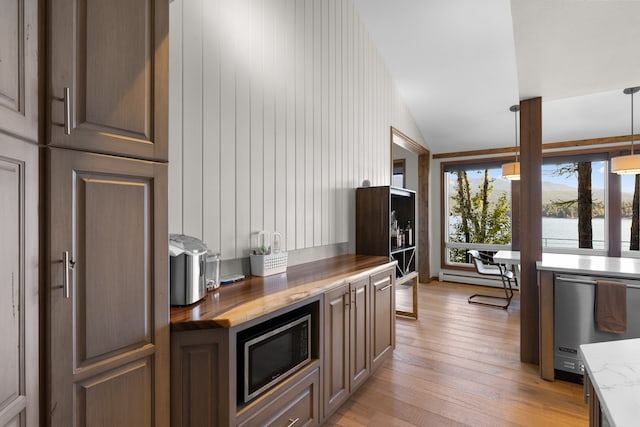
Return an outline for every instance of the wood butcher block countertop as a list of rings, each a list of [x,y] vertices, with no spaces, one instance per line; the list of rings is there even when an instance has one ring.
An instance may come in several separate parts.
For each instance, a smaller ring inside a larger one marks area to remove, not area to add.
[[[242,281],[227,285],[222,285],[219,289],[208,292],[205,298],[198,302],[186,307],[172,307],[170,315],[172,331],[212,328],[229,328],[251,320],[302,300],[325,292],[344,283],[347,278],[357,278],[362,275],[368,275],[396,265],[396,261],[390,262],[388,258],[383,256],[349,255],[342,255],[335,257],[289,267],[285,273],[264,277],[251,276]]]

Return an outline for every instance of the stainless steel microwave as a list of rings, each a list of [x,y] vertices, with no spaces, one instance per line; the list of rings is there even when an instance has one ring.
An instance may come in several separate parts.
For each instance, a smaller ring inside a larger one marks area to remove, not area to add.
[[[243,404],[248,402],[279,382],[291,375],[311,360],[311,314],[307,312],[298,312],[293,315],[285,316],[252,328],[248,331],[239,333],[237,342],[238,356],[238,403]]]

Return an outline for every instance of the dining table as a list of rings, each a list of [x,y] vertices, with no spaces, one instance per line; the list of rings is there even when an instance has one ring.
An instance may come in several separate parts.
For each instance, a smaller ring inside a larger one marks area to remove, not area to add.
[[[499,250],[493,257],[494,262],[511,266],[518,266],[520,263],[520,251],[503,250]]]
[[[516,287],[519,289],[520,275],[520,251],[504,250],[500,250],[493,255],[493,261],[496,263],[505,265],[512,270],[515,276],[517,283]]]

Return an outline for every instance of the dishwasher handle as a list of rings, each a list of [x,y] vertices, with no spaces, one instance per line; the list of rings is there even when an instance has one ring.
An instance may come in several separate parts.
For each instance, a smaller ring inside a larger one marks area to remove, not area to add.
[[[581,279],[569,278],[571,277],[556,276],[556,280],[572,283],[588,285],[596,285],[597,281],[593,280]],[[627,288],[633,288],[640,289],[640,285],[626,284]]]

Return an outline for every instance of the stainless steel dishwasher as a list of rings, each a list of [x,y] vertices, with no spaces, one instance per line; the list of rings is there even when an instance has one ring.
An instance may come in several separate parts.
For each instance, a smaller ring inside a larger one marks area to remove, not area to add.
[[[589,343],[609,341],[631,338],[640,338],[640,280],[635,280],[604,277],[555,273],[554,278],[554,368],[559,371],[582,375],[581,368],[582,362],[579,358],[579,345]],[[622,334],[602,332],[597,329],[594,316],[595,286],[597,280],[608,280],[621,282],[627,284],[627,332]]]

